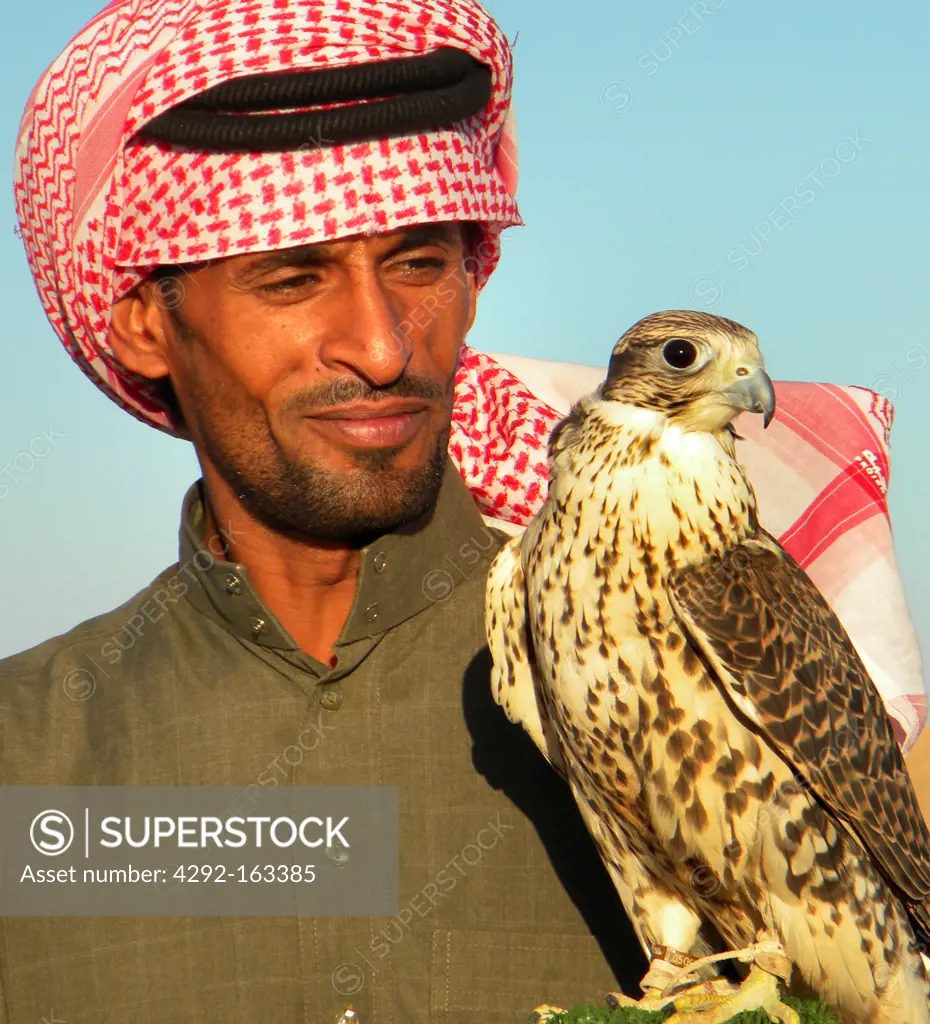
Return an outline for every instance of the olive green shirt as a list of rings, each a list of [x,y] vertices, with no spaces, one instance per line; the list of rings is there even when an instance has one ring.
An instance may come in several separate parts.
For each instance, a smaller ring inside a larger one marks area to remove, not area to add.
[[[363,1024],[482,1024],[521,1020],[538,1003],[598,999],[616,985],[609,964],[643,964],[618,902],[565,787],[518,726],[510,725],[491,697],[483,620],[484,576],[504,536],[486,527],[458,473],[449,465],[434,515],[424,528],[387,534],[363,550],[355,600],[328,667],[301,652],[254,591],[243,566],[224,561],[216,537],[205,542],[201,483],[189,490],[182,510],[179,561],[121,607],[0,664],[0,785],[383,785],[400,787],[400,912],[396,918],[265,917],[7,918],[0,920],[0,1022],[90,1024],[333,1024],[350,1003]]]

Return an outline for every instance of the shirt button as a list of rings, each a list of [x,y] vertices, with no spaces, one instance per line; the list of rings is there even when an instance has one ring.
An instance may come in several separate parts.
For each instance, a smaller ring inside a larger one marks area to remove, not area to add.
[[[236,595],[240,593],[241,589],[241,581],[235,574],[228,574],[225,578],[226,592],[231,595]]]
[[[387,560],[384,552],[378,552],[373,559],[373,564],[375,571],[379,573],[384,571],[387,566]]]
[[[376,620],[378,616],[378,607],[377,603],[373,603],[366,608],[364,613],[366,621],[371,622]]]
[[[266,631],[266,624],[264,620],[258,617],[252,617],[250,620],[251,631],[254,638],[258,637]]]
[[[349,858],[349,850],[343,848],[331,847],[326,847],[325,854],[335,865],[340,867],[345,865]]]
[[[334,711],[341,707],[342,699],[342,695],[337,691],[332,689],[328,689],[321,695],[321,706],[327,710]]]

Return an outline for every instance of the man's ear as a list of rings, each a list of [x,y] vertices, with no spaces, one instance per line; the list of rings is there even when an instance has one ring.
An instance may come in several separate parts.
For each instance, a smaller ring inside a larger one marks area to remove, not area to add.
[[[476,316],[477,308],[478,287],[476,281],[476,275],[472,272],[467,272],[468,296],[468,309],[465,333],[466,337],[473,325]]]
[[[148,378],[155,379],[168,376],[169,370],[167,358],[168,329],[166,325],[166,313],[159,286],[162,282],[145,281],[112,305],[108,335],[108,341],[117,359],[128,369]]]
[[[466,337],[473,325],[476,316],[478,289],[476,279],[479,246],[483,244],[483,236],[479,225],[473,222],[466,222],[461,225],[464,256],[464,263],[468,292],[468,309],[464,335]]]
[[[490,257],[499,257],[500,235],[490,238],[486,236],[482,225],[476,222],[464,222],[462,226],[462,238],[465,255],[465,264],[469,296],[469,304],[465,335],[470,331],[476,317],[478,292],[477,271],[481,261]]]

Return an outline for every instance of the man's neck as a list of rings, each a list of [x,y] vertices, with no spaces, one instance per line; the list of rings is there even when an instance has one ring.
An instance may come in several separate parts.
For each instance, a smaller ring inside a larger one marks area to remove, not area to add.
[[[324,664],[334,664],[333,650],[348,616],[354,599],[361,557],[360,548],[345,541],[289,536],[273,530],[249,513],[225,486],[215,484],[206,488],[204,507],[204,540],[217,536],[223,539],[227,560],[245,565],[250,581],[259,597],[303,651]]]

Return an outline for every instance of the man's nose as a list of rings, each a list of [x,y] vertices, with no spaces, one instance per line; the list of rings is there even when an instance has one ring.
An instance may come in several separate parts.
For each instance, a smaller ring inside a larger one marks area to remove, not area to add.
[[[403,329],[403,311],[372,267],[350,275],[338,300],[341,312],[320,349],[320,358],[327,367],[341,374],[349,373],[363,379],[372,387],[383,387],[392,383],[402,375],[412,354],[412,342]]]

